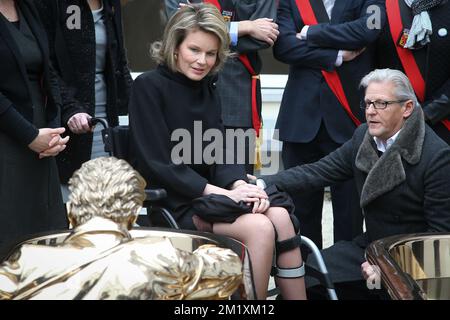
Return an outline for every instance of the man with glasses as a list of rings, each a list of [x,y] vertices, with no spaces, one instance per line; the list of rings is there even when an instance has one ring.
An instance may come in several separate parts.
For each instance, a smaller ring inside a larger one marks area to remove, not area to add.
[[[353,137],[340,148],[315,163],[298,166],[264,178],[266,185],[275,184],[292,194],[299,194],[354,178],[360,198],[360,203],[365,219],[366,231],[351,241],[341,241],[322,252],[332,279],[335,284],[339,298],[359,299],[378,297],[369,291],[363,276],[368,277],[370,266],[365,262],[364,253],[366,247],[372,241],[392,235],[425,232],[450,232],[450,147],[434,133],[424,120],[424,116],[408,78],[401,71],[389,69],[377,69],[365,76],[361,82],[361,87],[365,88],[365,96],[362,104],[367,122],[356,129]],[[308,297],[312,298],[315,293],[320,292],[314,281],[307,278],[307,286],[310,287]],[[312,256],[306,265],[316,266]]]
[[[282,157],[284,168],[289,168],[317,161],[339,147],[351,138],[355,130],[364,120],[364,114],[358,107],[363,94],[358,89],[358,85],[363,76],[375,68],[374,44],[380,33],[385,20],[384,0],[288,0],[280,1],[277,18],[280,34],[274,46],[274,58],[290,66],[288,80],[284,91],[276,126],[279,131],[279,140],[283,142]],[[333,211],[333,225],[334,241],[349,240],[362,232],[362,215],[358,205],[358,196],[354,181],[346,181],[332,185],[330,189]],[[295,214],[302,223],[304,235],[314,241],[318,247],[322,247],[322,213],[324,190],[319,189],[292,196],[296,209]]]

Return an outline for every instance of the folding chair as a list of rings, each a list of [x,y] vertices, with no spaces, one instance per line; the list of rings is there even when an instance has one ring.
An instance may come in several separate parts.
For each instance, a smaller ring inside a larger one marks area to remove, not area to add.
[[[122,159],[127,160],[129,154],[128,147],[129,143],[128,136],[129,126],[124,126],[108,127],[106,123],[103,119],[93,118],[91,120],[92,125],[99,123],[103,126],[102,135],[105,148],[105,152],[107,152],[111,155]],[[301,244],[307,246],[311,251],[311,252],[317,259],[320,271],[319,272],[306,266],[306,269],[309,275],[319,280],[322,285],[326,288],[330,300],[337,300],[337,296],[332,282],[329,277],[328,272],[320,251],[313,241],[306,237],[301,236]],[[167,197],[167,192],[163,189],[146,189],[147,198],[144,205],[147,209],[147,213],[148,219],[151,219],[150,215],[156,212],[160,213],[171,228],[176,229],[181,229],[178,225],[169,210],[159,205],[158,206],[158,201]],[[279,288],[269,289],[268,296],[269,297],[279,294]]]

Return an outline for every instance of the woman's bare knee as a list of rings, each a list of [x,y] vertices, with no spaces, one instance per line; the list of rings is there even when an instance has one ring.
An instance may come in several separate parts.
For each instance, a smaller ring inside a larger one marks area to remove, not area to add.
[[[275,233],[274,226],[268,217],[264,215],[260,214],[251,214],[251,219],[248,219],[247,224],[245,228],[246,238],[249,240],[265,241],[269,242],[273,242],[275,238]]]
[[[267,209],[266,215],[271,221],[275,227],[278,235],[284,238],[291,236],[291,237],[295,235],[295,230],[292,221],[288,212],[286,209],[279,207],[275,207]]]
[[[213,225],[213,232],[215,233],[233,237],[245,243],[252,241],[274,241],[275,235],[274,226],[268,217],[262,214],[243,214],[233,224],[223,223],[217,223]]]

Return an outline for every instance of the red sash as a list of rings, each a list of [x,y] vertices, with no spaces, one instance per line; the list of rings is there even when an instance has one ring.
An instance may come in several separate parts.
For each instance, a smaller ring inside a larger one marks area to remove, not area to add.
[[[261,120],[258,112],[257,95],[257,82],[260,77],[255,71],[250,62],[246,54],[240,54],[239,59],[244,66],[252,77],[251,92],[252,120],[252,124],[255,131],[257,137],[259,137],[261,126]],[[220,12],[222,12],[221,6],[218,0],[204,0],[205,3],[209,3],[217,7]]]
[[[399,0],[386,0],[386,8],[390,31],[398,56],[401,62],[406,74],[410,80],[416,94],[420,102],[425,102],[425,92],[426,84],[411,50],[402,47],[398,45],[396,37],[402,33],[404,29],[402,22],[399,4]],[[442,120],[442,122],[449,131],[450,129],[450,120]]]
[[[328,85],[334,94],[349,116],[356,126],[360,126],[361,122],[352,112],[343,88],[341,81],[337,72],[336,71],[328,72],[323,70],[322,73]],[[305,25],[315,25],[318,23],[316,17],[309,1],[310,0],[296,0],[297,8],[303,21]]]
[[[217,8],[218,8],[219,11],[222,12],[221,7],[221,6],[218,0],[204,0],[205,3],[209,3],[213,5]]]

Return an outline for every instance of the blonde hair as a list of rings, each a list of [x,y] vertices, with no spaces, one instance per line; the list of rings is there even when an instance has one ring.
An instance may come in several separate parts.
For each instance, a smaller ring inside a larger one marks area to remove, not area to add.
[[[67,206],[69,219],[74,227],[84,223],[95,217],[101,217],[109,219],[129,229],[135,221],[145,199],[145,190],[146,183],[142,176],[125,161],[112,157],[101,157],[85,162],[73,175],[69,181],[69,189],[71,192]]]
[[[215,35],[218,39],[220,43],[215,67],[211,71],[211,73],[216,73],[220,70],[230,53],[229,49],[230,41],[228,30],[223,18],[217,8],[210,4],[192,4],[184,6],[177,11],[168,22],[165,28],[163,36],[163,40],[153,43],[151,47],[151,52],[152,56],[157,63],[167,65],[169,69],[175,72],[177,71],[175,53],[177,49],[184,40],[190,31],[199,30]]]

